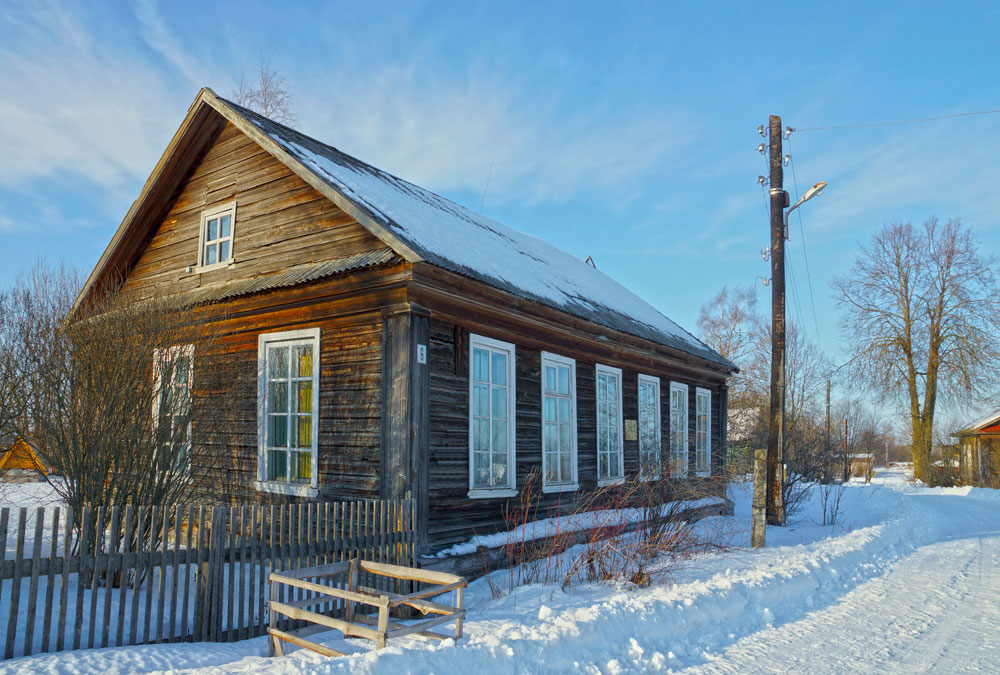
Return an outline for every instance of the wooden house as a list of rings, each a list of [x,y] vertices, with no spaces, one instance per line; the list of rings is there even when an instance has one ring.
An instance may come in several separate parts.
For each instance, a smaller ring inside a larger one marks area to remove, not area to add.
[[[994,411],[975,421],[965,428],[952,435],[958,439],[959,453],[959,476],[962,484],[996,488],[1000,487],[1000,411]]]
[[[53,472],[50,463],[39,452],[33,443],[27,441],[23,438],[18,437],[11,443],[3,443],[1,447],[6,446],[0,453],[0,476],[8,482],[39,480]]]
[[[348,499],[415,495],[423,541],[443,546],[498,527],[506,500],[515,499],[530,472],[540,472],[547,501],[570,504],[589,490],[644,472],[694,481],[723,474],[727,380],[736,367],[682,328],[588,263],[221,98],[205,88],[199,95],[86,283],[77,304],[114,279],[138,297],[179,294],[192,304],[213,302],[229,308],[234,350],[260,374],[256,400],[246,402],[247,433],[240,449],[249,468],[234,499]]]

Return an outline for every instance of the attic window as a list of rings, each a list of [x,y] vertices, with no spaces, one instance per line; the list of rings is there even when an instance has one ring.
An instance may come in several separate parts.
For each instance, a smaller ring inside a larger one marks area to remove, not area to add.
[[[236,201],[217,206],[203,212],[201,220],[198,271],[204,271],[227,265],[233,262],[233,247]]]

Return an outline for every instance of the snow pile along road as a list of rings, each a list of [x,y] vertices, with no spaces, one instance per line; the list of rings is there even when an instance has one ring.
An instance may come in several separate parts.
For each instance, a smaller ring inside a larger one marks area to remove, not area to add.
[[[855,484],[846,487],[840,524],[823,527],[815,493],[789,528],[768,528],[768,548],[760,552],[741,548],[728,553],[700,556],[675,576],[676,583],[639,589],[602,585],[526,587],[509,596],[494,600],[481,580],[469,589],[466,637],[458,643],[431,644],[416,640],[394,644],[376,653],[363,641],[327,640],[330,645],[356,654],[336,660],[298,651],[279,659],[262,658],[266,645],[262,638],[229,645],[168,645],[71,653],[28,658],[0,666],[10,672],[121,672],[206,669],[215,672],[477,672],[645,672],[686,669],[720,672],[800,671],[851,672],[992,669],[996,664],[990,659],[1000,645],[1000,589],[997,567],[1000,557],[1000,495],[992,491],[965,488],[944,490],[908,486],[900,473],[888,473],[871,485]],[[745,544],[749,512],[749,495],[737,488],[732,495],[737,507],[736,519],[708,518],[703,528],[732,522],[741,528],[736,534]]]

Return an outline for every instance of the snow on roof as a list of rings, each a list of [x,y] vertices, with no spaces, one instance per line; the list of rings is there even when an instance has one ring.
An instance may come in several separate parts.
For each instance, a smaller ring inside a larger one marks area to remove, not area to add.
[[[518,231],[345,154],[318,141],[227,101],[226,103],[301,162],[303,166],[363,210],[427,262],[480,281],[523,298],[550,306],[601,325],[662,344],[734,369],[734,365],[644,301],[594,267],[537,238]]]
[[[1000,411],[994,410],[976,420],[969,425],[952,435],[956,435],[965,432],[971,432],[980,430],[985,427],[990,426],[1000,420]]]

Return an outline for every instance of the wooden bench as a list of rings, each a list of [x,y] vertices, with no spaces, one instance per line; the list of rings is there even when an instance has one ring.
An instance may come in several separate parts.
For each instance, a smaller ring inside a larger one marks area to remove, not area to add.
[[[409,635],[435,639],[446,639],[451,637],[428,629],[451,621],[455,621],[454,638],[460,640],[465,612],[463,605],[466,578],[452,574],[354,559],[337,563],[269,574],[270,588],[269,651],[271,656],[284,655],[283,642],[288,642],[327,656],[343,656],[341,652],[305,639],[309,635],[328,630],[339,630],[346,637],[359,637],[374,640],[377,649],[384,647],[389,639]],[[411,593],[401,594],[358,585],[360,572],[424,585],[421,589]],[[405,624],[390,620],[390,611],[405,605],[433,617]],[[301,589],[315,595],[281,603],[278,598],[282,586]],[[311,624],[295,630],[282,630],[278,628],[279,615]],[[431,599],[451,591],[455,592],[454,606],[439,603]],[[325,613],[318,613],[307,608],[322,605],[337,607]],[[359,609],[359,604],[378,610],[370,616]]]

